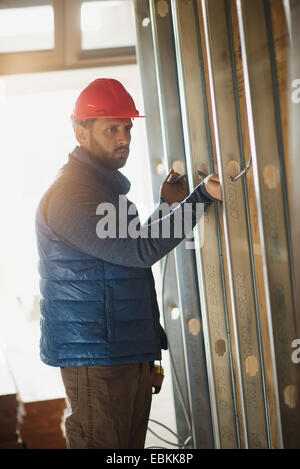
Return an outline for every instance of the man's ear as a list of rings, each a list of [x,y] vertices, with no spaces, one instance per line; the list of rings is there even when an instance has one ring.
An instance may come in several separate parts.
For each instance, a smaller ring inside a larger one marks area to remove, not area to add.
[[[77,126],[76,124],[75,133],[76,139],[81,146],[84,147],[88,147],[89,145],[89,130],[81,125],[82,124],[78,124]]]

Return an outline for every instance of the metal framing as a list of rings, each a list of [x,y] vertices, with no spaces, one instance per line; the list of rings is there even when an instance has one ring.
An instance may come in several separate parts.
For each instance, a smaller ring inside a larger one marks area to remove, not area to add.
[[[292,224],[294,240],[294,258],[295,274],[296,278],[295,283],[295,293],[296,311],[300,311],[300,288],[296,287],[300,285],[300,249],[299,245],[300,233],[300,214],[298,208],[300,197],[300,187],[299,182],[300,178],[299,163],[300,134],[299,130],[300,114],[300,106],[299,91],[295,96],[295,91],[299,90],[300,84],[300,59],[299,55],[300,41],[300,30],[299,26],[300,20],[300,2],[295,0],[286,1],[290,26],[291,44],[291,57],[289,69],[289,88],[288,92],[289,98],[289,136],[291,144],[290,156],[292,172],[291,173],[292,188],[291,193],[292,217],[293,221]],[[297,330],[297,336],[294,338],[300,338],[300,326],[298,317]]]
[[[197,266],[206,349],[211,404],[214,433],[215,447],[234,448],[240,446],[238,425],[235,417],[236,413],[235,391],[233,382],[231,345],[228,339],[228,323],[226,298],[223,293],[225,287],[222,258],[222,249],[220,245],[220,231],[217,207],[212,207],[205,216],[205,224],[204,243],[202,249],[196,248]],[[182,116],[184,128],[186,156],[190,181],[197,182],[197,168],[213,169],[214,165],[212,150],[210,133],[201,40],[198,33],[198,17],[197,6],[195,2],[184,2],[172,1],[176,49],[181,98]],[[201,246],[201,232],[195,227],[196,238]],[[222,351],[218,348],[221,343],[223,347]]]
[[[298,337],[295,303],[300,301],[295,276],[299,280],[298,263],[293,261],[299,253],[298,246],[292,246],[292,235],[300,232],[296,205],[299,198],[297,189],[292,189],[293,201],[289,200],[289,187],[286,181],[288,165],[284,138],[285,120],[281,114],[285,90],[278,86],[277,54],[286,54],[275,41],[285,33],[284,27],[278,28],[278,15],[285,11],[287,22],[286,33],[293,43],[292,55],[295,65],[291,70],[292,78],[300,68],[295,45],[298,40],[295,24],[300,12],[296,1],[254,0],[143,0],[150,6],[154,61],[150,65],[155,69],[165,162],[167,168],[180,159],[187,171],[191,191],[198,182],[197,170],[208,172],[218,171],[223,189],[223,204],[210,209],[205,215],[205,238],[202,246],[200,226],[195,227],[196,261],[189,259],[190,271],[186,269],[186,255],[179,245],[174,256],[180,306],[182,311],[182,341],[186,367],[186,380],[194,447],[204,447],[203,435],[211,430],[208,417],[206,427],[197,427],[198,419],[195,391],[199,385],[191,360],[192,354],[200,363],[205,356],[214,447],[221,448],[299,447],[299,373],[292,359],[292,341]],[[186,311],[197,306],[190,301],[193,294],[200,302],[204,344],[191,344]],[[297,174],[297,162],[299,112],[294,105],[291,116],[296,116],[292,134],[291,164]],[[154,87],[153,73],[142,65],[143,79],[146,88],[149,72]],[[191,280],[195,275],[196,268],[199,299],[196,291],[191,292]],[[232,177],[241,172],[243,176],[234,181]],[[289,217],[290,206],[293,210],[293,217]],[[281,68],[281,80],[285,71]],[[252,167],[248,163],[251,155]],[[248,172],[241,168],[251,168]]]
[[[257,199],[259,226],[264,266],[264,280],[268,309],[268,318],[273,357],[273,373],[277,380],[276,394],[278,422],[281,422],[281,447],[296,447],[300,434],[294,431],[298,424],[299,408],[299,372],[291,359],[291,344],[296,332],[296,312],[294,307],[287,232],[283,191],[286,186],[281,182],[284,175],[281,170],[278,143],[278,129],[276,125],[276,111],[272,89],[272,71],[268,45],[268,39],[264,3],[258,0],[253,0],[250,6],[248,1],[237,0],[238,14],[245,85],[249,132]]]
[[[140,66],[144,99],[144,109],[147,116],[146,124],[153,191],[153,194],[156,198],[164,175],[157,171],[159,165],[163,164],[166,169],[169,163],[164,159],[164,151],[156,75],[149,4],[148,0],[135,0],[135,11],[138,42],[137,54]],[[183,441],[189,440],[191,433],[191,419],[189,401],[187,389],[187,381],[181,323],[178,316],[172,317],[172,308],[179,308],[178,290],[175,267],[174,253],[172,251],[161,265],[163,285],[162,292],[164,323],[168,337],[171,364],[173,372],[172,377],[174,393],[175,410],[177,425],[177,432]]]
[[[186,365],[188,393],[191,412],[191,423],[193,443],[194,448],[208,448],[213,447],[213,437],[210,408],[204,345],[199,297],[197,285],[196,267],[194,253],[189,249],[185,249],[185,243],[181,243],[175,250],[176,272],[179,289],[179,298]],[[184,154],[184,147],[180,108],[179,92],[176,78],[176,63],[170,2],[164,2],[165,9],[161,11],[159,2],[150,1],[150,10],[156,72],[160,100],[159,104],[162,121],[165,160],[168,162],[168,167],[179,161],[185,165]],[[189,295],[181,294],[189,289]]]
[[[230,177],[232,173],[232,167],[241,167],[239,151],[240,150],[235,103],[235,94],[227,25],[225,4],[224,0],[202,0],[202,8],[204,19],[205,37],[207,46],[208,66],[215,143],[219,174],[224,192],[223,205],[223,220],[232,310],[232,318],[235,347],[237,351],[237,373],[241,378],[240,396],[242,407],[243,421],[245,425],[245,446],[251,448],[267,448],[270,444],[269,427],[266,423],[268,413],[266,396],[260,333],[259,313],[256,309],[256,278],[252,266],[250,254],[246,211],[242,180],[233,182]]]

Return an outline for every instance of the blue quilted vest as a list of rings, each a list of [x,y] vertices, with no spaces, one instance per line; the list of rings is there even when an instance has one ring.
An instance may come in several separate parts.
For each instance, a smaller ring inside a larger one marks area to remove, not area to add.
[[[153,276],[151,268],[125,267],[107,262],[74,249],[65,243],[50,229],[45,220],[44,211],[49,195],[58,185],[74,181],[102,191],[107,183],[101,174],[93,169],[90,165],[79,160],[70,154],[68,163],[63,167],[60,175],[42,197],[36,212],[36,230],[39,258],[41,327],[40,352],[41,360],[48,365],[60,367],[71,366],[113,365],[138,362],[161,360],[161,348],[167,349],[167,340],[165,332],[159,323],[159,313]]]

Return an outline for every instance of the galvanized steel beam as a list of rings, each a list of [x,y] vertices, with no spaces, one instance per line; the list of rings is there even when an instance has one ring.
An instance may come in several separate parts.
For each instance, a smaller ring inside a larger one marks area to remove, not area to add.
[[[198,246],[196,253],[198,276],[205,340],[214,435],[215,447],[230,448],[240,447],[239,432],[236,417],[236,407],[233,377],[231,346],[228,334],[228,322],[223,263],[218,212],[217,205],[214,211],[212,206],[205,216],[204,240],[202,232],[196,228],[196,239]],[[184,2],[173,0],[172,5],[179,80],[186,155],[189,179],[194,185],[198,180],[197,169],[213,172],[214,166],[208,110],[202,49],[199,27],[198,11],[196,2]]]
[[[154,200],[158,198],[160,186],[168,167],[168,162],[164,157],[164,150],[158,91],[155,68],[155,64],[152,33],[149,0],[135,0],[134,4],[138,42],[137,47],[137,53],[140,69],[146,119],[146,127],[153,193]],[[177,426],[177,433],[183,441],[187,441],[191,434],[191,418],[187,386],[187,381],[184,350],[182,336],[182,329],[180,320],[179,309],[178,289],[175,266],[174,253],[172,252],[161,262],[162,284],[162,303],[165,329],[168,337],[174,395],[174,401]]]
[[[244,163],[241,159],[240,154],[241,145],[239,140],[238,121],[236,112],[238,104],[236,97],[231,58],[231,51],[229,39],[230,12],[226,12],[226,5],[224,0],[202,0],[202,7],[203,11],[208,58],[208,71],[209,77],[216,152],[219,174],[224,192],[223,207],[223,219],[225,240],[232,308],[233,335],[237,352],[237,373],[241,378],[242,385],[240,389],[243,406],[242,413],[245,426],[245,446],[251,448],[265,448],[270,446],[268,427],[266,423],[268,413],[265,386],[259,317],[258,304],[256,300],[256,281],[249,244],[251,234],[246,208],[247,200],[241,179],[233,181],[233,168],[239,172]]]
[[[287,219],[286,214],[284,174],[281,169],[282,164],[277,123],[278,110],[274,101],[274,73],[272,67],[266,18],[265,3],[260,0],[237,0],[237,4],[245,86],[250,141],[255,183],[262,257],[264,266],[264,286],[266,294],[268,319],[273,358],[273,374],[277,379],[276,392],[277,416],[281,433],[281,446],[289,448],[299,446],[299,432],[295,432],[299,418],[299,372],[291,357],[291,345],[296,333],[296,313],[294,304]]]
[[[213,439],[205,354],[201,314],[194,252],[190,249],[186,249],[186,245],[184,241],[175,249],[176,271],[179,289],[179,298],[186,363],[189,400],[191,412],[191,423],[193,443],[193,448],[210,448],[214,446]],[[176,58],[174,44],[170,1],[162,2],[150,0],[150,8],[156,70],[160,101],[160,111],[163,124],[163,135],[165,156],[169,167],[180,164],[185,171],[185,164],[184,147],[181,118],[181,112],[177,79]]]

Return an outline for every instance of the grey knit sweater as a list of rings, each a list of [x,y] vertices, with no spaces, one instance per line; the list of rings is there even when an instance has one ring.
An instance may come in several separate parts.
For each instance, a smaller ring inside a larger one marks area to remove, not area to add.
[[[183,233],[182,237],[175,237],[175,219],[178,223],[178,210],[182,210],[187,203],[192,215],[192,228],[198,222],[201,216],[201,211],[196,210],[197,204],[203,204],[204,211],[214,199],[206,191],[203,183],[199,184],[184,201],[183,201],[174,209],[162,214],[161,210],[163,199],[161,198],[159,203],[147,221],[141,227],[141,236],[135,238],[128,236],[124,238],[116,237],[99,238],[96,228],[99,221],[104,215],[96,215],[97,207],[102,202],[114,202],[116,206],[116,195],[122,194],[125,198],[130,188],[130,182],[120,171],[112,172],[102,166],[95,158],[83,151],[81,147],[76,147],[71,155],[89,166],[92,171],[98,171],[107,183],[99,192],[85,185],[72,182],[57,187],[52,193],[47,205],[45,217],[49,227],[60,239],[73,248],[106,261],[120,265],[136,267],[148,267],[152,265],[173,249],[187,236]],[[158,227],[159,237],[151,237],[150,229],[154,222]],[[170,227],[170,236],[166,237],[162,236],[164,226],[167,222]],[[126,198],[129,204],[133,204]]]

